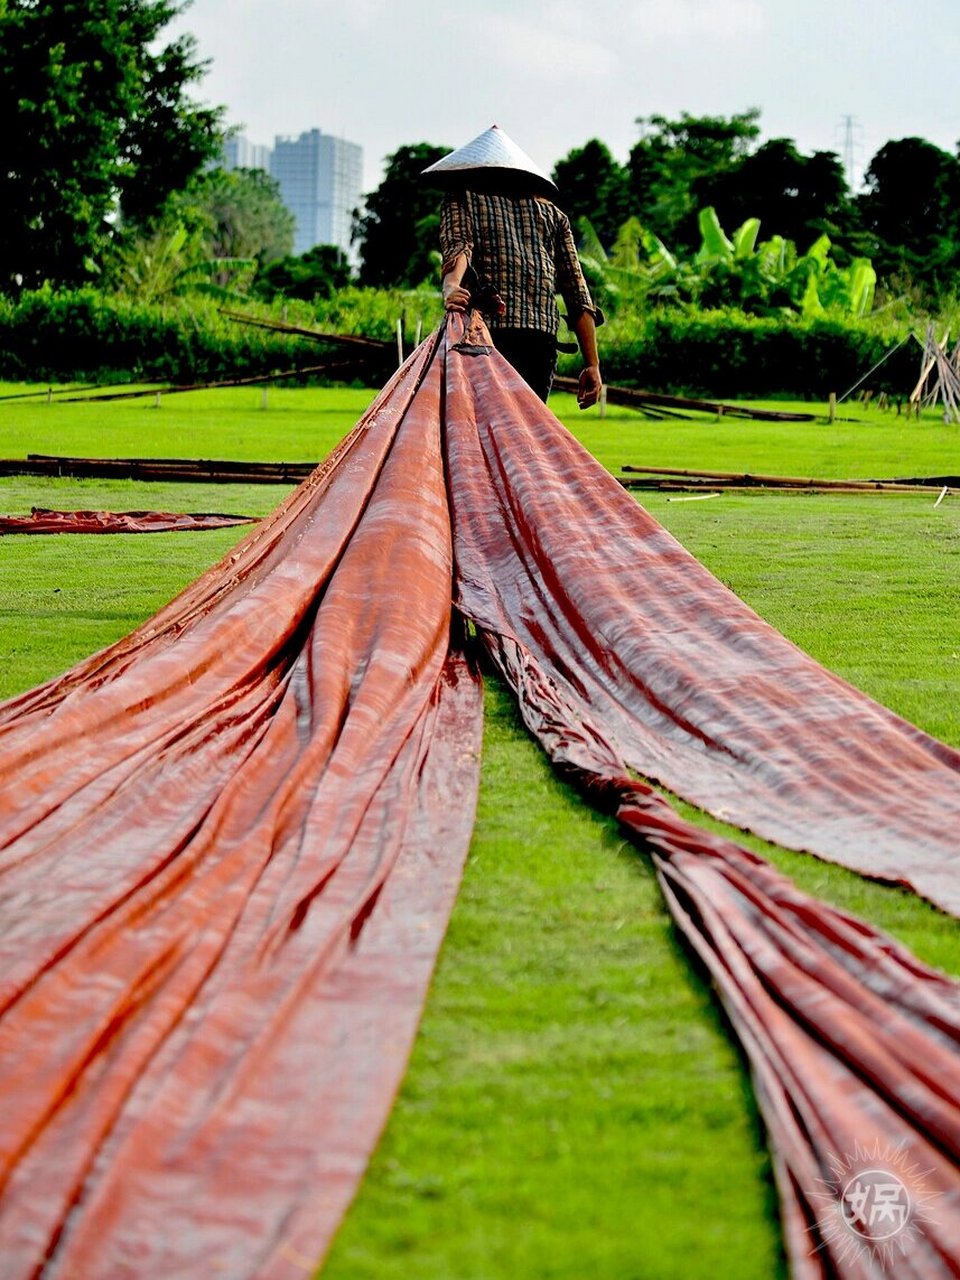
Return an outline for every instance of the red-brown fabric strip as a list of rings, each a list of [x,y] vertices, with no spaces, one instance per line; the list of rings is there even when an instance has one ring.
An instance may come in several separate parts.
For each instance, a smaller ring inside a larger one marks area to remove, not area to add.
[[[400,1080],[469,842],[477,783],[481,704],[478,678],[450,642],[451,547],[439,428],[441,368],[432,342],[397,376],[333,460],[219,566],[133,636],[4,708],[0,742],[0,895],[0,994],[0,1250],[5,1276],[59,1275],[284,1276],[321,1255],[358,1183]]]
[[[769,1136],[792,1275],[800,1280],[867,1280],[885,1274],[936,1280],[958,1274],[960,1257],[960,984],[925,966],[893,940],[864,922],[804,894],[755,854],[684,822],[651,787],[631,778],[597,726],[583,719],[536,657],[513,640],[487,633],[484,639],[491,656],[517,694],[524,720],[556,764],[594,803],[616,815],[640,846],[652,854],[666,899],[679,929],[708,969],[750,1065],[758,1102]],[[886,1238],[886,1220],[859,1236],[846,1230],[840,1215],[844,1163],[866,1155],[868,1164],[886,1165],[910,1195],[913,1215],[900,1239]]]
[[[777,632],[719,582],[640,507],[530,392],[497,352],[480,357],[447,351],[445,416],[459,607],[483,629],[513,638],[540,657],[581,717],[601,728],[617,755],[633,769],[725,821],[791,848],[806,850],[871,876],[909,886],[954,915],[960,913],[960,752],[920,731],[823,668]],[[482,326],[470,345],[483,343]]]
[[[873,1276],[892,1262],[897,1276],[947,1277],[960,1268],[960,987],[863,922],[805,895],[756,855],[684,822],[629,766],[663,778],[685,797],[729,800],[741,787],[740,820],[767,831],[810,833],[800,844],[862,870],[920,885],[945,906],[956,906],[955,827],[942,822],[958,805],[958,754],[906,724],[814,664],[753,614],[665,535],[575,443],[494,351],[481,358],[450,349],[447,356],[446,419],[458,600],[517,696],[526,723],[562,771],[650,852],[679,930],[707,966],[749,1061],[772,1149],[792,1273],[802,1279]],[[899,1242],[854,1237],[840,1221],[841,1189],[833,1184],[845,1158],[865,1153],[896,1165],[916,1203],[934,1206]],[[864,794],[858,785],[868,760],[882,778]],[[805,714],[783,731],[786,709],[799,697]],[[472,352],[485,346],[479,325],[469,337]],[[771,739],[767,722],[782,726]]]
[[[256,522],[257,517],[224,513],[176,513],[157,511],[114,512],[91,510],[63,511],[34,507],[29,516],[0,516],[0,536],[16,534],[54,534],[59,533],[90,534],[168,532],[208,530]]]

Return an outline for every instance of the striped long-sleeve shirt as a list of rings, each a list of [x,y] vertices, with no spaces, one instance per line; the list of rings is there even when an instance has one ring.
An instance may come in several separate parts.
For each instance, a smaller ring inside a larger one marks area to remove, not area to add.
[[[557,294],[563,296],[570,324],[584,310],[599,315],[580,267],[569,219],[551,201],[539,196],[516,197],[467,191],[445,197],[441,208],[440,242],[443,275],[461,253],[465,255],[480,285],[490,285],[505,302],[506,313],[491,319],[494,325],[505,328],[534,329],[556,334],[559,323]]]

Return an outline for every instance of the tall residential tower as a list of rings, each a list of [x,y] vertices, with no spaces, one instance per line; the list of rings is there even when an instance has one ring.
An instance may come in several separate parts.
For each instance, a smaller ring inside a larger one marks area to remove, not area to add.
[[[359,145],[325,134],[320,129],[312,129],[295,138],[276,137],[273,149],[253,145],[242,135],[235,135],[226,144],[223,161],[226,168],[257,168],[267,170],[278,183],[282,200],[296,219],[293,253],[299,255],[318,244],[337,245],[354,265],[358,256],[350,240],[353,211],[362,204],[363,152]]]
[[[278,182],[283,202],[296,218],[294,253],[300,254],[318,244],[338,245],[353,261],[356,257],[350,242],[352,213],[362,202],[362,149],[359,145],[323,133],[318,129],[313,129],[295,138],[276,138],[270,164],[270,173]]]

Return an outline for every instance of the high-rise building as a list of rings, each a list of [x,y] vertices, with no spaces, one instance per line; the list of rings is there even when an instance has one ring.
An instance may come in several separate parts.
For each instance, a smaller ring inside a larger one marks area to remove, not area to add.
[[[276,137],[270,164],[270,173],[277,180],[284,203],[296,219],[294,254],[301,254],[319,243],[339,246],[353,263],[358,258],[350,240],[353,212],[362,202],[362,148],[358,145],[313,129],[295,138]]]
[[[270,147],[251,143],[244,135],[236,134],[227,139],[224,145],[223,160],[223,167],[228,170],[239,169],[257,169],[269,172],[272,152]]]

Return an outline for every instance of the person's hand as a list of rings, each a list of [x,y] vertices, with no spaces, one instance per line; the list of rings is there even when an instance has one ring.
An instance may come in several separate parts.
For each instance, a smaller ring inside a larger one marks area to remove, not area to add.
[[[471,298],[470,292],[461,286],[449,284],[443,286],[442,292],[445,310],[450,312],[461,313],[465,312],[469,306]]]
[[[581,410],[586,409],[597,403],[602,389],[602,382],[599,366],[587,366],[582,371],[579,378],[578,395],[578,405]]]

